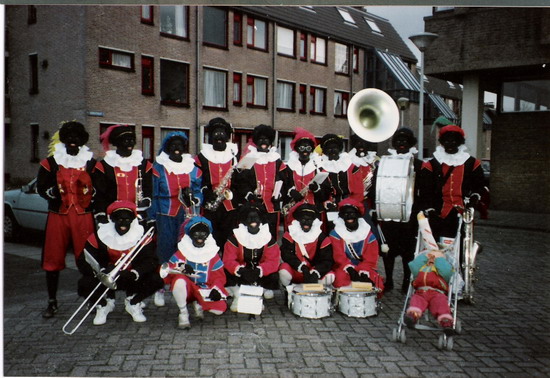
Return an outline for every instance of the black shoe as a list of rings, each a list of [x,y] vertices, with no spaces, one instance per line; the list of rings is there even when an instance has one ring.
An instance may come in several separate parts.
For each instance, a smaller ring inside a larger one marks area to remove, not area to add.
[[[52,318],[57,311],[58,311],[57,300],[53,299],[50,299],[48,302],[48,306],[46,310],[42,313],[42,317],[45,318]]]
[[[401,288],[401,292],[404,294],[407,294],[408,292],[409,287],[410,285],[410,281],[404,281]]]
[[[385,292],[389,292],[389,291],[393,290],[394,286],[393,281],[387,281],[384,285],[384,290]]]
[[[408,314],[404,316],[404,322],[408,329],[414,329],[417,322],[417,319],[413,316]]]

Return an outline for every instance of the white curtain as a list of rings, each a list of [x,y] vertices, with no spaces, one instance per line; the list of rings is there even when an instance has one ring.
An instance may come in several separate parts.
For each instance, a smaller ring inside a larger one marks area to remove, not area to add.
[[[204,105],[208,106],[224,108],[226,105],[226,73],[221,71],[217,71],[205,69],[204,74]]]
[[[334,114],[337,115],[342,115],[342,94],[337,92],[335,92],[334,99]]]
[[[317,38],[317,52],[316,61],[320,63],[325,63],[326,61],[326,43],[325,39]]]
[[[255,88],[254,99],[254,104],[256,105],[265,106],[266,104],[267,82],[267,80],[258,78],[255,78],[254,81]]]
[[[336,43],[335,46],[335,71],[337,72],[344,73],[348,73],[348,48],[347,46],[342,44]]]
[[[292,109],[293,91],[295,85],[288,83],[280,82],[278,83],[277,102],[277,108]]]
[[[265,22],[256,20],[255,23],[255,47],[262,49],[266,49],[266,26]]]
[[[122,67],[131,68],[131,58],[129,55],[113,52],[112,55],[112,64],[115,66]]]
[[[186,37],[186,27],[185,23],[187,18],[186,19],[185,10],[186,10],[185,6],[179,5],[175,7],[175,18],[176,22],[175,29],[175,34],[179,36]]]
[[[282,54],[294,56],[294,31],[286,28],[278,27],[277,30],[277,52]]]
[[[324,91],[325,90],[316,88],[315,91],[315,112],[318,113],[323,113],[324,111],[324,99],[325,101],[324,95]]]

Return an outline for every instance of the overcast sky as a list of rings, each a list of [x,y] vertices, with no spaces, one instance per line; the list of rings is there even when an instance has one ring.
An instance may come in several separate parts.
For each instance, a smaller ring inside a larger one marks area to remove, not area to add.
[[[424,32],[424,23],[423,18],[432,14],[432,6],[367,6],[367,11],[378,16],[388,19],[393,26],[407,44],[411,50],[416,56],[420,63],[420,52],[409,39],[409,36]]]

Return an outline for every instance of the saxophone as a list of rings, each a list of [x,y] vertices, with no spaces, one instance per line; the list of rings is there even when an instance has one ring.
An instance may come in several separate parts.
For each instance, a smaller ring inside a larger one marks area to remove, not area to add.
[[[205,204],[205,209],[211,211],[216,211],[219,206],[224,199],[230,200],[233,198],[233,194],[229,188],[229,184],[233,173],[236,168],[237,168],[237,164],[234,164],[228,171],[223,178],[219,184],[214,190],[214,194],[216,195],[216,200],[212,201]]]
[[[281,214],[285,216],[287,215],[291,208],[295,206],[297,202],[293,199],[290,200],[290,201],[281,208]],[[309,185],[307,185],[299,191],[299,192],[302,197],[305,198],[305,197],[309,191]]]

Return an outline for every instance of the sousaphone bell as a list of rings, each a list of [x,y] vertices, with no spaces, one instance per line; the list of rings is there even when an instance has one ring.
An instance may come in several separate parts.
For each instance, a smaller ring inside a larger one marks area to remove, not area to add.
[[[394,100],[388,94],[381,90],[374,88],[366,88],[356,93],[351,99],[349,103],[347,117],[350,127],[360,138],[373,143],[378,143],[390,138],[394,134],[398,127],[399,123],[399,110]]]

